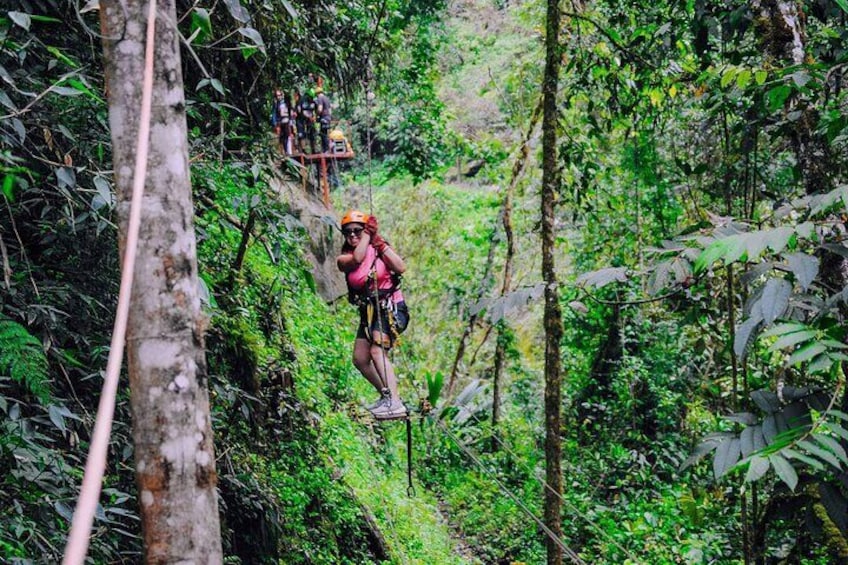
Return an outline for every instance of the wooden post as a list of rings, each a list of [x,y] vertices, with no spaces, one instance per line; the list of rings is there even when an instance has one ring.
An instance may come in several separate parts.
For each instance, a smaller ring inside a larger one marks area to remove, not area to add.
[[[326,159],[323,153],[320,157],[319,165],[320,167],[320,182],[322,190],[324,205],[328,208],[330,207],[329,186],[328,182],[327,167]]]

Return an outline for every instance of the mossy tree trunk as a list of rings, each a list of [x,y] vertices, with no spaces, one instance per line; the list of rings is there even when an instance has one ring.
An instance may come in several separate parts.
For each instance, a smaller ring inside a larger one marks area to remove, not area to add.
[[[561,539],[561,502],[562,480],[561,457],[561,365],[560,354],[562,334],[562,319],[554,260],[555,244],[555,206],[558,196],[560,180],[557,165],[557,132],[558,120],[557,95],[560,64],[559,31],[561,18],[558,0],[547,0],[546,40],[546,59],[543,83],[542,158],[541,219],[542,273],[545,284],[544,328],[545,332],[545,439],[546,481],[549,488],[545,488],[544,505],[545,523],[554,535]],[[563,550],[554,538],[550,535],[547,540],[547,565],[562,565]]]
[[[217,479],[211,429],[204,345],[204,318],[200,307],[188,157],[185,105],[174,0],[161,0],[158,5],[155,32],[154,76],[148,159],[127,340],[135,462],[140,501],[145,563],[219,563],[223,562],[216,490]],[[125,255],[142,95],[142,82],[149,3],[143,0],[104,0],[100,3],[119,224],[119,246]]]

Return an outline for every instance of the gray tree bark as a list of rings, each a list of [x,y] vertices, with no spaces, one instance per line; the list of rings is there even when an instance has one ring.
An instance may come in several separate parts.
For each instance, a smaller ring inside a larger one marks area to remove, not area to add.
[[[174,1],[161,0],[157,10],[150,147],[142,208],[141,226],[127,339],[134,449],[140,501],[145,563],[176,563],[215,564],[223,562],[216,491],[217,478],[211,428],[204,345],[205,319],[200,309],[185,117],[185,105]],[[119,248],[125,253],[141,101],[148,5],[145,0],[101,0],[101,16],[119,222]]]

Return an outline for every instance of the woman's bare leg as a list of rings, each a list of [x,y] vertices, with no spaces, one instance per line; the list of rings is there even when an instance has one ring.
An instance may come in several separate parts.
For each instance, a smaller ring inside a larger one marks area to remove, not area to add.
[[[380,375],[377,371],[372,361],[371,346],[368,340],[364,338],[357,338],[354,343],[353,358],[353,362],[356,367],[378,392],[382,392],[382,389],[386,386]]]
[[[373,332],[374,339],[374,343],[370,345],[370,357],[372,362],[372,366],[375,367],[378,373],[378,378],[382,378],[389,390],[393,401],[398,401],[399,399],[397,380],[392,364],[388,357],[387,352],[380,346],[382,334],[378,332]]]

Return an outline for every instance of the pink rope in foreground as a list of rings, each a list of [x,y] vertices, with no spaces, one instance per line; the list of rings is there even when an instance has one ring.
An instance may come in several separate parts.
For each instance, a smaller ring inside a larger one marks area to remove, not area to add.
[[[71,528],[62,563],[66,565],[82,565],[86,558],[94,515],[98,504],[106,462],[119,378],[123,357],[141,215],[141,205],[147,167],[152,99],[154,46],[156,10],[156,0],[149,0],[149,5],[141,106],[138,135],[137,153],[134,174],[130,214],[125,252],[122,263],[122,270],[118,303],[106,372],[80,494],[71,524]]]

